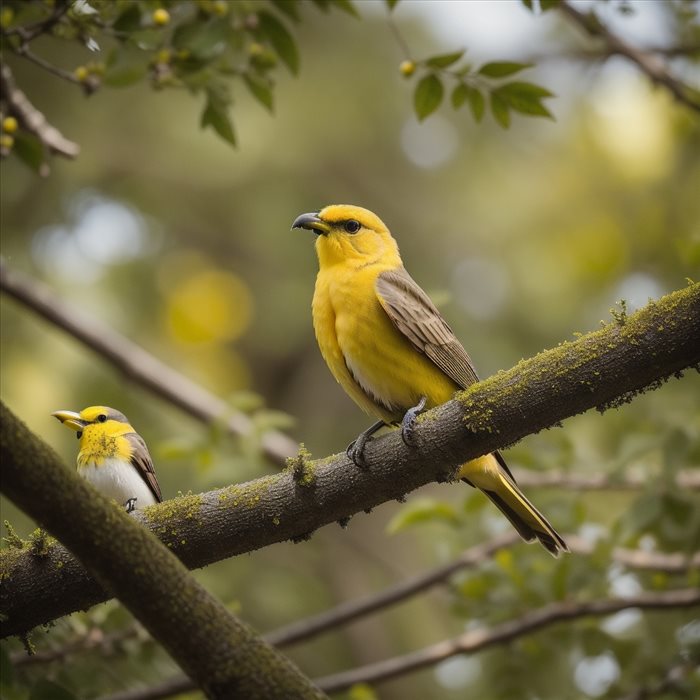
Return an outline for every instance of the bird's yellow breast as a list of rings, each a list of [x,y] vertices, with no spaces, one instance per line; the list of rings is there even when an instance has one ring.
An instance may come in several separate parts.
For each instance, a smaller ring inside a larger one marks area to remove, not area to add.
[[[390,423],[400,421],[406,410],[416,405],[424,395],[430,407],[449,400],[458,387],[409,341],[393,324],[381,306],[375,290],[376,278],[382,271],[396,267],[393,261],[388,265],[382,262],[360,265],[349,262],[326,267],[322,265],[317,278],[313,302],[313,316],[315,332],[323,356],[336,379],[359,406],[366,412]]]
[[[134,432],[130,425],[111,420],[104,423],[91,424],[85,427],[79,443],[78,468],[89,464],[99,466],[103,465],[105,460],[115,458],[126,462],[130,461],[133,451],[131,444],[126,435]]]

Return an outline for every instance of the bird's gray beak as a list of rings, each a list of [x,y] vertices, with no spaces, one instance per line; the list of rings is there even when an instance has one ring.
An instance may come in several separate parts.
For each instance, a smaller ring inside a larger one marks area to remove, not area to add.
[[[62,410],[51,413],[51,415],[59,420],[64,425],[76,431],[81,431],[87,424],[87,422],[81,418],[79,413]]]
[[[302,228],[313,231],[317,235],[326,235],[331,231],[331,226],[318,217],[316,212],[302,214],[297,217],[292,224],[292,229]]]

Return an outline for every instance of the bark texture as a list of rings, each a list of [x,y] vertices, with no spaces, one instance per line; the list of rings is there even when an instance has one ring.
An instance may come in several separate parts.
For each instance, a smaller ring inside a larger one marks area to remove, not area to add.
[[[415,431],[416,446],[408,449],[397,432],[369,442],[365,452],[368,468],[360,470],[342,454],[311,462],[303,453],[279,474],[195,496],[187,496],[152,506],[137,516],[191,569],[281,541],[306,537],[317,528],[399,497],[429,482],[449,479],[456,466],[472,458],[506,446],[583,411],[621,405],[645,389],[659,387],[663,381],[690,367],[700,368],[700,284],[696,283],[653,302],[629,317],[621,313],[605,327],[544,352],[463,391],[451,401],[421,416]],[[40,561],[28,551],[10,550],[0,554],[0,574],[3,580],[0,609],[5,616],[1,636],[20,633],[60,616],[105,600],[111,595],[60,544],[54,544]],[[3,424],[2,459],[11,459],[13,435],[6,435]],[[38,454],[31,461],[42,462]]]
[[[229,612],[222,603],[208,594],[183,565],[154,535],[105,498],[72,470],[67,469],[53,451],[26,428],[4,405],[0,403],[2,463],[2,491],[27,513],[65,543],[82,562],[103,591],[120,599],[210,698],[229,700],[236,698],[261,700],[297,698],[304,699],[325,697],[289,660],[255,634],[252,629]],[[58,562],[36,550],[29,553],[40,569],[55,568]],[[3,597],[7,586],[15,584],[11,572],[2,571]],[[54,601],[62,597],[59,584],[50,594]],[[63,576],[63,567],[58,567],[59,577]],[[20,556],[25,550],[15,550]]]

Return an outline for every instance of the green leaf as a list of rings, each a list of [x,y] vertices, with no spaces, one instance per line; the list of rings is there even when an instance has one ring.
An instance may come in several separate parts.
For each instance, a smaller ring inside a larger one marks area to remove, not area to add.
[[[443,502],[430,498],[416,498],[394,515],[387,526],[387,533],[395,534],[409,527],[420,523],[431,522],[441,522],[453,525],[459,524],[459,517],[451,504]]]
[[[452,105],[455,110],[459,109],[462,105],[467,99],[469,87],[463,83],[459,83],[454,89],[452,93],[451,98]]]
[[[295,42],[292,36],[282,22],[269,12],[265,11],[258,12],[260,29],[270,42],[273,47],[282,60],[293,74],[297,75],[299,68],[299,53]]]
[[[130,33],[141,27],[141,8],[139,3],[132,3],[122,12],[112,25],[113,30],[120,33]]]
[[[116,48],[111,51],[107,59],[103,80],[104,84],[114,87],[123,87],[131,85],[143,79],[146,75],[147,71],[147,67],[144,61],[144,57],[143,52],[138,52],[125,46],[122,48]]]
[[[202,114],[200,124],[201,128],[211,127],[221,137],[235,147],[236,141],[233,126],[228,113],[228,103],[217,91],[209,89],[207,92],[207,102],[204,110]]]
[[[465,52],[464,50],[459,51],[435,56],[433,56],[425,61],[426,66],[433,68],[445,68],[455,63],[461,59]]]
[[[439,107],[442,101],[444,93],[444,88],[442,83],[438,77],[432,73],[423,77],[418,83],[414,95],[414,107],[418,120],[422,121]]]
[[[351,1],[352,0],[331,0],[331,4],[347,14],[359,19],[360,15]]]
[[[454,90],[452,94],[452,103],[454,108],[457,109],[466,101],[468,101],[473,116],[476,122],[480,122],[483,117],[485,109],[485,100],[482,93],[478,89],[461,82]]]
[[[533,10],[533,0],[521,0],[522,4],[528,9],[531,11]]]
[[[283,14],[284,14],[297,23],[300,19],[300,15],[298,9],[298,0],[270,0],[274,7]]]
[[[468,98],[473,117],[477,123],[481,122],[485,111],[485,99],[481,91],[475,88],[470,88],[468,94]]]
[[[539,86],[529,83],[519,82],[515,82],[501,86],[492,92],[497,95],[512,109],[521,113],[533,116],[541,116],[553,119],[553,114],[540,102],[544,97],[553,96],[550,92]]]
[[[514,74],[532,66],[533,65],[528,63],[506,62],[490,62],[485,64],[478,70],[478,74],[490,78],[497,78],[506,77]]]
[[[47,679],[42,679],[37,682],[32,689],[29,700],[79,700],[75,695],[63,687]]]
[[[174,47],[181,51],[188,51],[192,58],[201,61],[210,61],[223,53],[234,36],[234,31],[226,18],[210,18],[205,21],[197,20],[179,25],[173,35],[172,42]]]
[[[387,5],[389,10],[392,11],[395,7],[398,4],[399,0],[385,0],[386,5]]]
[[[274,107],[273,102],[273,96],[271,88],[268,82],[259,76],[251,73],[247,73],[243,77],[246,85],[254,97],[267,109],[272,112]]]
[[[545,12],[551,9],[555,8],[560,4],[560,0],[540,0],[540,7],[542,12]]]
[[[509,128],[510,124],[510,115],[508,105],[497,93],[491,93],[490,100],[491,111],[496,121],[505,129]]]

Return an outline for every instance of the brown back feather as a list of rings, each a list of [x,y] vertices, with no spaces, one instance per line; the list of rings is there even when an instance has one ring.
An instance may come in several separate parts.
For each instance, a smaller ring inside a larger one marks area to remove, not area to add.
[[[470,358],[445,320],[427,295],[402,267],[394,270],[381,272],[376,281],[375,287],[380,303],[394,325],[403,335],[407,337],[417,350],[424,354],[443,372],[461,388],[466,388],[479,380]]]
[[[131,458],[131,463],[137,470],[139,474],[144,480],[152,492],[157,502],[162,502],[162,494],[155,472],[152,459],[145,442],[138,433],[131,433],[126,436],[132,446],[133,452]]]

